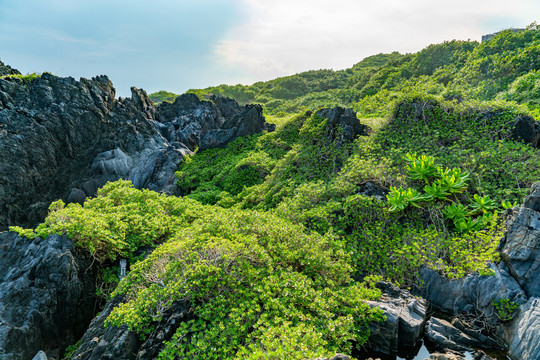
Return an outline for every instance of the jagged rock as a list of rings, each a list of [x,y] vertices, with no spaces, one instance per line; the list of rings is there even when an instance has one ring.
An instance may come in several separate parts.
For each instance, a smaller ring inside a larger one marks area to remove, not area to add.
[[[504,349],[497,340],[483,334],[481,332],[471,328],[459,320],[455,319],[451,323],[442,319],[432,317],[428,322],[426,326],[426,336],[430,341],[444,349],[448,349],[462,351],[470,350],[478,348]]]
[[[398,289],[389,283],[381,282],[376,285],[381,289],[382,294],[381,298],[376,301],[368,301],[367,303],[372,307],[376,306],[382,309],[386,318],[384,322],[375,323],[370,326],[371,334],[368,345],[372,350],[388,354],[395,354],[400,346],[414,346],[421,337],[426,319],[426,301],[412,296],[408,291]]]
[[[81,344],[74,355],[72,359],[97,360],[101,359],[120,360],[124,360],[135,359],[140,360],[155,359],[165,346],[164,342],[169,341],[177,330],[181,323],[196,318],[190,308],[190,303],[186,301],[179,301],[174,303],[163,315],[163,320],[156,325],[154,330],[143,343],[136,333],[130,332],[126,326],[116,327],[110,326],[105,328],[104,323],[114,308],[124,301],[124,297],[118,296],[107,303],[101,314],[93,320],[88,329],[81,340]]]
[[[65,236],[52,235],[44,239],[38,237],[33,240],[23,238],[12,232],[0,233],[0,329],[0,360],[23,360],[30,359],[41,349],[63,349],[80,338],[95,313],[95,270],[90,259],[75,250],[73,243]]]
[[[525,292],[528,297],[540,297],[540,212],[537,211],[539,205],[540,193],[540,183],[536,183],[533,187],[530,195],[526,197],[522,207],[512,209],[511,213],[507,219],[507,231],[499,247],[502,259],[508,266],[511,272]]]
[[[367,135],[370,130],[368,126],[361,124],[358,119],[355,112],[350,108],[334,107],[336,108],[327,108],[319,110],[314,114],[318,117],[328,119],[326,127],[326,135],[328,143],[337,142],[338,147],[342,142],[350,141],[359,135]]]
[[[131,180],[137,188],[147,188],[169,194],[177,193],[174,172],[184,156],[196,148],[222,147],[235,138],[275,128],[265,122],[260,105],[239,106],[233,99],[215,98],[213,102],[201,101],[194,95],[182,95],[172,104],[164,103],[156,109],[143,90],[132,88],[131,98],[115,100],[115,90],[107,77],[103,76],[76,81],[72,78],[61,78],[46,73],[28,83],[16,78],[0,79],[0,190],[0,231],[11,225],[34,226],[46,216],[49,203],[61,198],[67,201],[82,203],[85,196],[92,196],[107,182],[122,178]]]
[[[119,296],[108,302],[103,310],[91,323],[81,340],[81,344],[73,356],[73,359],[88,360],[130,360],[135,358],[141,342],[137,334],[129,331],[126,325],[119,327],[105,327],[105,321],[115,307],[122,303],[124,299]]]
[[[515,140],[519,140],[532,145],[535,147],[539,147],[540,129],[536,121],[532,117],[528,116],[518,116],[514,121],[511,132],[511,138]]]
[[[16,69],[15,69],[10,66],[5,64],[0,60],[0,76],[15,75],[20,75],[20,72]]]
[[[527,303],[521,306],[520,312],[516,319],[513,322],[510,333],[510,339],[508,340],[510,357],[514,360],[529,359],[540,359],[540,298],[531,298]]]
[[[487,319],[495,322],[497,319],[493,305],[493,300],[508,299],[519,304],[525,303],[527,298],[525,294],[516,281],[509,273],[508,269],[503,263],[498,267],[494,264],[490,264],[490,268],[494,271],[494,275],[483,276],[476,273],[468,275],[460,279],[449,279],[442,275],[430,269],[424,268],[420,270],[420,278],[423,284],[418,293],[429,302],[429,304],[439,310],[452,314],[467,313],[481,315]]]
[[[201,100],[194,94],[185,94],[176,98],[173,103],[162,102],[157,109],[157,120],[162,124],[160,128],[162,135],[171,143],[178,142],[186,145],[189,149],[194,150],[198,147],[202,149],[221,147],[241,136],[249,135],[266,130],[271,131],[275,130],[275,125],[265,123],[260,104],[241,106],[234,100],[221,97],[212,97],[210,101]]]

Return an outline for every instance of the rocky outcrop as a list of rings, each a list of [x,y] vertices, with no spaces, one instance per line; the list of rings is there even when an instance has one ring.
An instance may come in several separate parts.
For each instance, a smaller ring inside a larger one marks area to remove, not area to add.
[[[521,306],[520,313],[514,321],[509,332],[510,336],[508,340],[509,346],[509,354],[511,358],[516,360],[521,359],[540,359],[540,298],[531,298],[526,304]]]
[[[116,327],[111,326],[105,327],[105,321],[113,309],[124,301],[123,297],[119,296],[108,302],[100,315],[93,320],[88,329],[81,340],[81,344],[73,356],[74,360],[82,359],[87,360],[130,360],[135,359],[140,360],[155,359],[164,347],[164,342],[169,341],[175,333],[181,323],[195,318],[191,311],[189,302],[181,301],[175,302],[163,315],[163,320],[157,324],[152,332],[143,343],[136,333],[130,332],[126,326]]]
[[[10,66],[5,64],[0,60],[0,77],[4,76],[15,75],[20,75],[20,72],[16,69],[15,69]]]
[[[115,100],[115,90],[107,77],[103,76],[76,81],[72,78],[61,78],[46,73],[28,83],[16,78],[0,79],[0,200],[0,231],[11,225],[33,226],[45,217],[49,203],[58,199],[80,203],[108,181],[113,181],[121,178],[131,180],[137,188],[147,188],[169,194],[176,193],[174,172],[184,156],[197,148],[221,147],[238,137],[274,128],[265,122],[259,105],[239,106],[234,100],[215,98],[213,102],[200,100],[194,95],[180,96],[173,104],[165,103],[156,108],[143,90],[132,88],[131,98]]]
[[[420,271],[420,277],[423,284],[419,292],[422,297],[428,300],[429,304],[437,309],[450,314],[471,314],[480,315],[493,322],[498,321],[493,305],[493,300],[497,301],[504,298],[519,304],[525,303],[527,298],[524,292],[516,281],[510,274],[507,268],[503,265],[498,267],[494,264],[490,264],[490,268],[494,271],[494,275],[483,276],[476,273],[468,275],[460,279],[450,279],[430,269],[425,268]]]
[[[535,183],[532,188],[530,195],[527,196],[522,207],[512,209],[507,219],[507,232],[499,247],[501,257],[508,267],[511,273],[515,278],[523,289],[528,297],[540,297],[540,190],[540,183]]]
[[[327,108],[319,110],[315,113],[316,116],[327,119],[326,132],[326,139],[327,143],[335,143],[338,147],[344,142],[352,141],[356,136],[369,134],[370,128],[366,125],[361,124],[352,108],[346,108],[336,107],[334,108]]]
[[[381,289],[382,295],[377,301],[368,301],[367,303],[373,307],[379,307],[383,312],[386,318],[384,321],[370,325],[371,334],[368,344],[371,350],[387,354],[393,354],[397,353],[399,347],[414,346],[423,335],[424,325],[426,321],[426,301],[422,299],[412,296],[408,291],[398,289],[389,283],[381,282],[376,285]]]
[[[38,237],[33,240],[23,238],[12,232],[0,233],[0,318],[0,360],[22,360],[31,359],[40,350],[51,352],[62,353],[67,346],[77,341],[84,332],[88,324],[94,315],[97,307],[95,296],[95,270],[92,266],[92,260],[76,250],[72,242],[65,236],[52,235],[44,239]]]
[[[211,101],[200,100],[195,94],[185,94],[176,98],[173,103],[164,102],[159,105],[157,113],[157,120],[163,125],[160,129],[162,135],[171,143],[178,142],[184,144],[193,151],[197,147],[203,150],[210,148],[223,147],[238,137],[250,135],[265,130],[271,131],[275,130],[275,125],[266,123],[262,114],[262,108],[259,104],[253,105],[239,106],[235,100],[221,97],[211,97]]]

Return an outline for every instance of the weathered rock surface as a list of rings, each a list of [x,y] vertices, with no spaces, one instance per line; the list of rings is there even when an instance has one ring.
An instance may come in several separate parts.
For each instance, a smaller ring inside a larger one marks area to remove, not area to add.
[[[327,142],[331,143],[334,142],[339,146],[341,143],[353,140],[357,135],[367,135],[370,130],[369,127],[360,123],[353,109],[347,108],[336,107],[334,108],[327,108],[319,110],[315,114],[316,116],[327,119],[326,132]]]
[[[386,196],[389,192],[389,190],[382,187],[370,181],[367,181],[367,182],[359,186],[359,187],[356,192],[356,193],[360,195],[369,196],[381,201],[386,201]]]
[[[515,360],[524,359],[540,359],[540,298],[531,298],[527,303],[521,306],[519,314],[513,322],[510,333],[511,335],[508,341],[509,345],[509,354],[511,358]]]
[[[481,315],[494,321],[497,319],[493,305],[493,300],[508,299],[516,303],[521,304],[527,302],[527,297],[515,279],[510,275],[507,267],[503,263],[499,267],[494,264],[490,264],[490,268],[494,271],[494,275],[483,276],[476,273],[468,275],[460,279],[450,279],[443,276],[432,270],[425,268],[420,271],[420,277],[423,282],[423,285],[419,292],[421,296],[429,301],[429,304],[439,310],[452,314],[467,313]]]
[[[103,310],[91,323],[81,340],[81,344],[73,356],[73,359],[96,360],[100,359],[107,360],[122,360],[135,359],[139,346],[140,348],[141,342],[137,334],[129,331],[127,326],[115,327],[105,327],[104,322],[110,314],[114,307],[122,303],[123,297],[116,297],[107,303]]]
[[[540,183],[535,183],[532,188],[529,196],[526,197],[522,207],[512,209],[510,214],[507,219],[507,232],[505,238],[503,238],[499,247],[502,259],[509,268],[511,273],[515,278],[523,289],[528,297],[540,297],[540,190]]]
[[[249,135],[266,130],[271,131],[275,130],[275,125],[265,123],[261,105],[253,105],[239,106],[235,100],[221,97],[212,97],[210,101],[202,101],[194,94],[185,94],[176,98],[173,103],[164,102],[159,105],[157,113],[157,120],[163,125],[160,129],[163,136],[171,143],[180,142],[192,150],[197,147],[204,149],[222,147],[238,137]]]
[[[423,333],[424,326],[426,321],[426,301],[413,296],[407,291],[398,289],[389,283],[381,282],[376,285],[381,289],[382,295],[380,299],[376,301],[368,301],[368,304],[373,307],[376,306],[382,309],[386,317],[385,321],[370,325],[371,334],[368,344],[369,348],[375,351],[387,354],[395,354],[400,346],[414,346],[421,337]]]
[[[171,194],[176,192],[174,172],[184,156],[197,148],[222,147],[237,137],[273,129],[272,125],[265,123],[261,107],[257,105],[239,106],[234,100],[217,98],[213,102],[200,100],[194,95],[182,95],[173,104],[165,103],[156,109],[143,90],[132,88],[131,98],[115,100],[115,90],[107,77],[103,76],[77,81],[72,78],[61,78],[46,73],[28,83],[16,78],[0,79],[0,191],[0,231],[11,225],[33,226],[45,217],[49,203],[60,198],[81,204],[86,196],[92,196],[107,182],[122,178],[131,180],[137,188],[146,188]]]
[[[460,351],[472,350],[476,348],[503,349],[501,345],[497,340],[485,335],[478,331],[469,327],[465,324],[456,319],[451,322],[433,317],[427,322],[426,329],[426,336],[430,341],[444,349],[448,349]]]
[[[172,337],[182,322],[194,319],[194,315],[190,310],[190,304],[187,302],[176,302],[166,312],[163,316],[163,320],[157,324],[154,330],[143,343],[136,333],[130,332],[126,326],[116,327],[111,326],[107,327],[104,326],[105,321],[115,307],[122,303],[124,299],[119,296],[108,302],[100,315],[93,320],[84,336],[82,337],[81,344],[74,355],[73,359],[97,360],[101,359],[118,360],[129,360],[133,359],[144,360],[157,358],[164,346],[164,342],[169,341]]]
[[[37,238],[33,240],[23,238],[12,232],[0,232],[0,359],[5,360],[31,359],[40,350],[52,351],[59,348],[61,352],[68,345],[80,338],[95,313],[96,302],[95,296],[95,274],[91,259],[76,251],[72,242],[65,236],[52,235],[45,239]]]
[[[15,69],[10,66],[5,64],[0,60],[0,76],[15,75],[21,74],[20,73],[17,69]]]

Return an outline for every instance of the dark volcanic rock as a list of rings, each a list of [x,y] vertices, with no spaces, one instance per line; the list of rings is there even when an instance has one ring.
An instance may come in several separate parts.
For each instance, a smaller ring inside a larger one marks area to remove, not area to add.
[[[15,69],[10,66],[5,64],[0,60],[0,76],[14,75],[18,75],[21,73],[16,69]]]
[[[382,290],[382,297],[376,301],[367,301],[370,306],[376,306],[382,309],[386,318],[384,322],[375,323],[370,326],[371,334],[368,345],[372,350],[388,354],[394,354],[398,352],[398,347],[407,346],[414,346],[421,337],[426,319],[426,301],[413,296],[407,291],[398,289],[389,283],[381,282],[376,285]]]
[[[95,273],[91,260],[75,250],[72,242],[65,236],[51,235],[45,239],[37,238],[33,240],[23,238],[12,232],[0,233],[0,360],[23,360],[30,359],[40,350],[50,351],[56,349],[62,351],[68,345],[77,341],[83,333],[95,313],[96,304],[95,293]]]
[[[190,310],[190,306],[189,302],[175,302],[163,315],[163,320],[157,324],[154,330],[143,343],[141,342],[137,334],[130,332],[126,326],[116,327],[111,326],[105,327],[104,322],[114,308],[123,302],[123,297],[119,296],[108,302],[100,315],[93,320],[84,336],[82,337],[81,344],[74,355],[73,359],[97,360],[101,359],[110,360],[126,360],[133,359],[144,360],[157,358],[164,346],[164,342],[169,341],[172,337],[182,322],[194,319],[194,315]]]
[[[257,105],[239,106],[234,100],[217,98],[212,102],[199,100],[195,95],[182,95],[172,104],[165,103],[156,109],[143,90],[132,88],[132,98],[116,100],[112,83],[104,76],[76,81],[72,78],[61,78],[46,73],[28,83],[16,78],[0,79],[0,193],[0,231],[11,225],[33,226],[45,217],[49,203],[60,198],[72,202],[83,202],[85,196],[92,196],[107,182],[122,178],[131,180],[137,188],[147,188],[169,194],[176,193],[174,173],[184,156],[197,147],[203,149],[225,145],[237,137],[273,129],[270,124],[265,123],[261,107]]]
[[[73,359],[90,360],[124,360],[135,359],[136,355],[141,343],[138,335],[128,330],[127,326],[115,327],[105,327],[105,321],[115,307],[123,302],[123,297],[116,297],[107,303],[102,312],[93,320],[81,340],[81,344],[73,356]]]
[[[315,115],[328,120],[326,128],[327,132],[327,140],[329,143],[336,142],[339,146],[342,142],[352,141],[357,135],[367,135],[370,130],[368,126],[361,124],[358,119],[355,112],[350,108],[334,107],[336,108],[328,108],[322,109],[316,112]]]
[[[512,127],[511,138],[515,140],[519,140],[532,145],[535,147],[539,147],[540,129],[536,121],[532,117],[528,116],[518,116],[514,121]]]
[[[204,149],[222,147],[238,137],[252,134],[266,130],[271,131],[275,130],[275,125],[267,124],[262,114],[262,107],[258,105],[251,105],[241,106],[234,100],[221,97],[212,97],[210,101],[201,100],[194,94],[185,94],[176,98],[173,103],[164,102],[159,105],[157,111],[157,119],[162,125],[160,129],[162,134],[170,143],[179,142],[184,144],[193,151],[197,147]]]

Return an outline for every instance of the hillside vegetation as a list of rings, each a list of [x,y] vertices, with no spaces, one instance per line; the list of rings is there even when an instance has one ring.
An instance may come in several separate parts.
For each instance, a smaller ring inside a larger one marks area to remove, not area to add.
[[[454,41],[429,46],[416,54],[380,54],[367,58],[345,71],[318,70],[251,85],[222,86],[190,91],[202,97],[211,94],[230,96],[242,103],[262,103],[268,120],[277,124],[276,131],[237,139],[225,148],[200,151],[185,159],[176,173],[184,197],[167,197],[146,190],[140,191],[123,181],[108,184],[83,205],[54,203],[45,222],[33,231],[25,231],[26,236],[66,233],[104,264],[104,291],[126,295],[127,302],[115,309],[107,321],[111,326],[125,324],[144,338],[176,300],[190,300],[197,318],[182,324],[159,358],[228,359],[301,359],[347,353],[367,340],[369,322],[380,320],[380,313],[363,303],[380,295],[372,283],[382,278],[404,287],[417,286],[420,267],[429,267],[452,278],[476,271],[489,275],[488,261],[499,261],[496,249],[505,227],[501,213],[521,200],[532,183],[540,179],[540,157],[537,149],[512,137],[514,119],[540,115],[540,28],[534,24],[518,34],[506,30],[485,43]],[[346,142],[341,133],[329,128],[328,120],[316,114],[318,107],[351,106],[370,131]],[[130,259],[131,272],[118,285],[111,267],[119,256]],[[134,255],[142,244],[158,247],[145,261]],[[153,94],[155,101],[171,101],[174,93]],[[370,189],[381,196],[371,196]]]

